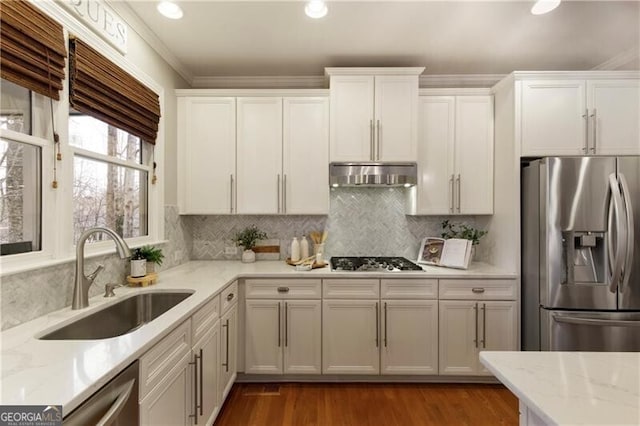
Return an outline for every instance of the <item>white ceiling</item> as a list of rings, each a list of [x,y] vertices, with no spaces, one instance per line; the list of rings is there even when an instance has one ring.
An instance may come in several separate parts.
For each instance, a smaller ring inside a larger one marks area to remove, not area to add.
[[[194,77],[231,76],[320,76],[326,66],[426,66],[425,75],[474,74],[506,74],[515,70],[589,70],[595,67],[606,68],[638,69],[640,45],[640,1],[564,1],[554,12],[539,16],[530,15],[531,1],[355,1],[328,1],[329,13],[324,19],[314,20],[304,15],[304,1],[194,1],[176,0],[184,9],[184,18],[177,21],[167,19],[156,13],[156,1],[127,1],[131,9],[173,56],[173,63],[190,82]]]

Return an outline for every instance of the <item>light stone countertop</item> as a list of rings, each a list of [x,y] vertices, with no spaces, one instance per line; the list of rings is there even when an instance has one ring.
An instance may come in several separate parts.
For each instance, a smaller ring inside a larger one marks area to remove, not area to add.
[[[480,353],[480,361],[530,409],[547,424],[559,425],[640,425],[640,353],[624,352],[500,352],[484,351]]]
[[[0,404],[43,405],[63,405],[63,412],[67,414],[145,352],[230,283],[239,278],[253,277],[290,278],[361,278],[366,277],[423,278],[517,278],[513,275],[486,264],[473,263],[468,271],[424,266],[426,272],[388,273],[374,273],[332,272],[328,267],[300,273],[283,261],[260,261],[250,264],[244,264],[238,261],[192,261],[160,273],[157,285],[143,288],[118,287],[114,298],[93,297],[87,309],[72,311],[69,307],[43,316],[0,333],[0,355],[1,371]],[[194,290],[193,295],[153,321],[126,335],[107,339],[89,340],[43,341],[37,337],[105,307],[135,293],[178,290]]]

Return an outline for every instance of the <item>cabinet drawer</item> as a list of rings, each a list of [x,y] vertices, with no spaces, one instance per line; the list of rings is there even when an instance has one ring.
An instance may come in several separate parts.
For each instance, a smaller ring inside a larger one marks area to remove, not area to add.
[[[246,279],[245,284],[246,298],[284,299],[289,299],[293,298],[302,299],[319,299],[321,296],[321,279]]]
[[[441,279],[439,283],[439,299],[457,299],[494,300],[516,300],[516,280],[508,279]]]
[[[191,320],[189,319],[181,324],[140,358],[140,384],[139,399],[142,400],[171,370],[184,356],[190,353],[191,347]]]
[[[380,291],[378,279],[325,279],[323,282],[323,297],[326,298],[349,299],[354,298],[375,299],[379,298]]]
[[[199,341],[202,336],[206,334],[218,319],[220,315],[220,296],[217,295],[196,312],[192,317],[192,342],[194,343]]]
[[[221,293],[220,298],[221,296],[221,313],[224,314],[231,306],[237,302],[238,298],[238,287],[237,280],[224,289]]]
[[[396,299],[437,299],[438,293],[438,283],[437,279],[381,279],[381,298]]]

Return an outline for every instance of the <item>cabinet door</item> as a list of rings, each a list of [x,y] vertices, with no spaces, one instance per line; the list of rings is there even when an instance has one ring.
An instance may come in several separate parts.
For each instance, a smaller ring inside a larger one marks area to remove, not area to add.
[[[323,300],[323,326],[322,330],[323,338],[323,374],[379,374],[379,303],[375,300]]]
[[[140,404],[140,425],[156,426],[160,425],[175,426],[181,425],[190,426],[192,421],[190,417],[194,414],[195,409],[192,398],[193,394],[193,379],[194,373],[193,368],[189,364],[189,360],[192,354],[188,354],[183,357],[159,384],[147,394]]]
[[[382,300],[383,313],[382,318],[382,350],[381,354],[382,364],[382,374],[438,374],[438,302],[434,300]]]
[[[504,351],[514,351],[518,350],[517,302],[509,301],[490,301],[486,302],[478,302],[479,315],[481,319],[479,342],[479,350]],[[480,373],[490,375],[491,373],[480,363],[478,358],[478,368]]]
[[[283,213],[290,214],[329,214],[329,196],[328,173],[329,153],[329,102],[328,98],[315,97],[311,98],[299,97],[301,98],[283,98],[283,105],[284,122],[283,135]]]
[[[520,131],[522,156],[575,155],[584,155],[586,151],[586,115],[585,82],[581,80],[533,80],[521,82],[521,94],[520,105],[516,105],[516,110],[520,109]]]
[[[250,374],[279,374],[283,373],[282,348],[283,341],[282,334],[282,302],[278,300],[247,299],[245,313],[245,373]]]
[[[419,127],[418,166],[419,180],[417,188],[417,214],[454,214],[454,175],[453,164],[454,158],[455,114],[455,98],[451,96],[424,96],[419,98]]]
[[[374,76],[332,76],[330,82],[330,161],[373,161],[372,155],[374,124],[373,120],[374,110]]]
[[[465,214],[493,214],[493,160],[494,156],[493,145],[493,98],[489,96],[457,96],[456,100],[455,151],[455,179],[456,213]]]
[[[218,381],[220,360],[220,324],[217,320],[214,325],[208,329],[206,333],[193,348],[193,354],[201,357],[198,363],[197,379],[202,381],[202,386],[199,388],[198,393],[202,388],[202,395],[198,394],[198,404],[202,405],[202,414],[198,413],[198,424],[212,424],[215,417],[220,409],[221,401],[219,393],[219,385]]]
[[[439,370],[441,375],[471,375],[476,374],[477,359],[478,317],[476,301],[441,301],[439,303]]]
[[[375,147],[374,160],[379,161],[417,161],[417,156],[418,76],[401,76],[386,75],[382,76],[375,76],[375,93],[374,97],[375,125]]]
[[[257,97],[253,98],[237,98],[237,213],[242,214],[279,214],[281,209],[282,165],[282,99],[271,97]]]
[[[237,370],[237,338],[238,328],[237,313],[238,309],[236,304],[228,310],[221,318],[220,322],[221,326],[220,365],[220,374],[219,385],[221,401],[224,401],[232,386],[236,376]]]
[[[590,144],[589,153],[608,155],[640,155],[640,81],[630,79],[628,80],[599,80],[587,81],[587,103],[589,107],[589,117],[590,123],[589,138]]]
[[[321,374],[321,365],[321,300],[292,300],[284,302],[284,374]]]
[[[178,165],[179,187],[178,191],[180,214],[232,214],[232,181],[235,175],[236,157],[236,114],[235,98],[224,98],[191,97],[187,98],[178,98]]]

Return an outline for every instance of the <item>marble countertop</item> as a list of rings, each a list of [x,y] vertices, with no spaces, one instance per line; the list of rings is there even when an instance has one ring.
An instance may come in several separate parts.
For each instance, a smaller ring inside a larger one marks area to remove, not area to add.
[[[124,368],[143,354],[173,329],[196,312],[202,305],[236,279],[248,277],[297,278],[309,277],[326,278],[398,277],[415,278],[419,277],[444,278],[515,278],[515,274],[509,274],[489,265],[474,262],[468,271],[425,266],[425,272],[389,273],[375,273],[331,272],[328,267],[304,272],[296,270],[282,261],[260,261],[250,264],[244,264],[238,261],[193,261],[159,273],[158,284],[144,288],[118,288],[114,298],[92,297],[87,309],[72,311],[69,307],[43,316],[0,333],[0,359],[1,367],[0,404],[45,405],[63,405],[64,413],[68,413],[105,384]],[[193,295],[151,322],[128,334],[108,339],[90,340],[44,341],[36,338],[46,333],[92,313],[135,293],[178,290],[194,290]]]
[[[481,362],[530,409],[548,424],[565,425],[640,425],[640,353],[620,352],[503,352],[483,351],[479,354]]]

